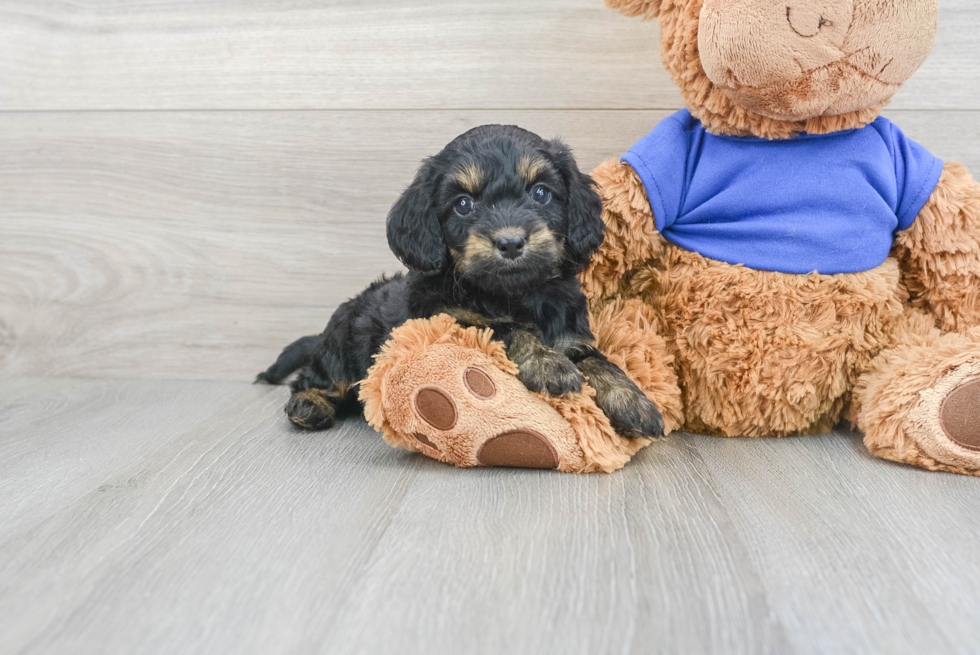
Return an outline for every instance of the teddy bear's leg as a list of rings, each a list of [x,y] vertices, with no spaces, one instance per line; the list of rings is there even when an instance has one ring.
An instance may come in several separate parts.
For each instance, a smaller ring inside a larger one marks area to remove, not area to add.
[[[518,369],[507,357],[502,343],[490,340],[490,331],[461,327],[446,314],[426,320],[410,321],[395,331],[361,386],[360,394],[368,421],[394,446],[402,447],[457,466],[509,466],[552,469],[570,472],[614,471],[622,467],[641,448],[651,442],[647,439],[626,440],[616,435],[609,422],[591,399],[595,392],[586,385],[581,393],[571,393],[556,397],[530,392],[516,377]]]
[[[935,326],[934,317],[909,309],[898,328],[896,345],[878,355],[856,385],[848,415],[851,422],[865,433],[865,443],[872,453],[883,458],[915,465],[928,469],[980,476],[980,327],[969,330],[966,334],[942,333]]]
[[[910,228],[897,237],[894,252],[901,268],[903,282],[911,297],[902,322],[898,327],[896,345],[879,355],[856,387],[849,418],[865,432],[868,448],[879,456],[932,469],[980,475],[980,287],[980,186],[962,164],[948,161],[933,194]]]

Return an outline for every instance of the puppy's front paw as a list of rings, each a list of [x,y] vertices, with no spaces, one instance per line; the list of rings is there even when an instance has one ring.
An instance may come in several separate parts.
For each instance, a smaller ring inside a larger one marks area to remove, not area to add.
[[[518,378],[531,392],[545,392],[555,397],[570,393],[580,392],[585,381],[584,376],[570,359],[563,355],[554,351],[543,350],[519,364]]]
[[[335,421],[335,408],[323,391],[315,389],[309,389],[293,394],[285,407],[285,412],[292,423],[306,429],[313,430],[322,430],[332,427]]]
[[[597,391],[597,403],[609,419],[611,424],[618,434],[628,439],[661,437],[664,433],[664,423],[662,415],[654,403],[631,381],[624,379],[614,386],[605,388],[602,392]]]
[[[603,408],[613,427],[620,435],[628,439],[661,437],[664,433],[664,423],[662,415],[654,403],[647,398],[644,393],[637,391],[633,398],[622,404],[614,403],[611,409]]]

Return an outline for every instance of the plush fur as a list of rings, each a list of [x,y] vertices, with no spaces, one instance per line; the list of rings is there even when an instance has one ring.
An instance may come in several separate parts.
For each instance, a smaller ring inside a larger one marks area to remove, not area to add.
[[[894,253],[900,264],[904,284],[910,293],[912,306],[927,312],[938,320],[938,325],[943,331],[964,332],[980,324],[980,207],[980,187],[961,163],[949,162],[945,167],[939,185],[913,225],[897,237]]]
[[[520,379],[529,390],[557,396],[580,391],[587,375],[595,392],[595,401],[622,437],[653,438],[663,434],[662,416],[649,398],[594,346],[586,302],[577,276],[602,241],[601,204],[590,177],[580,172],[569,150],[559,141],[546,141],[529,132],[510,126],[484,126],[465,133],[423,164],[411,185],[394,205],[388,218],[388,243],[410,273],[380,280],[338,309],[320,337],[304,337],[288,347],[259,380],[276,384],[300,368],[286,412],[292,422],[308,429],[330,428],[339,414],[357,408],[357,388],[392,330],[408,321],[446,313],[462,324],[492,330],[493,338],[504,343]]]
[[[668,430],[679,428],[722,436],[773,437],[824,432],[844,417],[865,432],[868,449],[877,456],[934,470],[976,475],[980,468],[980,407],[967,407],[979,420],[962,420],[952,429],[945,423],[944,406],[959,389],[967,399],[980,395],[980,187],[961,164],[948,163],[933,194],[909,230],[897,235],[891,255],[880,267],[862,273],[834,275],[794,275],[754,270],[709,259],[673,245],[658,234],[644,187],[628,164],[610,160],[593,171],[603,205],[605,240],[580,277],[592,311],[595,334],[610,337],[601,347],[637,381],[663,411]],[[763,0],[605,0],[625,15],[659,20],[662,59],[693,114],[712,133],[783,140],[803,133],[824,134],[867,126],[931,48],[936,4],[933,0],[842,0],[822,5],[791,1],[779,6]],[[402,353],[411,366],[426,366],[430,354]],[[639,344],[637,356],[614,353],[632,340]],[[386,402],[381,413],[397,412],[396,402]],[[746,44],[757,44],[758,52],[742,52]],[[593,437],[577,427],[578,441]]]

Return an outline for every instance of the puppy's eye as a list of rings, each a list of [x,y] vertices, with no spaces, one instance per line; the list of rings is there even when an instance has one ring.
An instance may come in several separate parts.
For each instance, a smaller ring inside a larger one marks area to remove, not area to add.
[[[473,212],[475,205],[474,200],[468,196],[463,196],[456,200],[454,205],[454,209],[457,215],[462,216],[466,216]]]
[[[534,201],[539,204],[546,205],[552,200],[552,193],[547,188],[542,185],[536,185],[531,191],[531,196]]]

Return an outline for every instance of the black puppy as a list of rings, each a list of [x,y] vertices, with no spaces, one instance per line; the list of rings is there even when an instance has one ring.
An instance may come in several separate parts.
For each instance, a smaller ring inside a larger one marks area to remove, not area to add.
[[[493,329],[494,338],[505,343],[509,358],[519,367],[519,379],[531,390],[557,395],[581,390],[585,375],[597,393],[596,400],[620,435],[631,438],[661,436],[664,430],[661,414],[645,394],[595,348],[584,297],[577,276],[603,241],[602,204],[590,177],[580,172],[568,148],[559,141],[548,141],[514,126],[490,125],[476,128],[455,139],[440,153],[424,162],[410,187],[394,205],[388,217],[387,231],[390,248],[411,272],[381,279],[336,310],[322,335],[306,337],[290,345],[258,380],[276,384],[301,368],[285,411],[293,423],[309,429],[330,428],[339,412],[359,411],[357,388],[392,329],[411,319],[448,313],[462,325]]]

